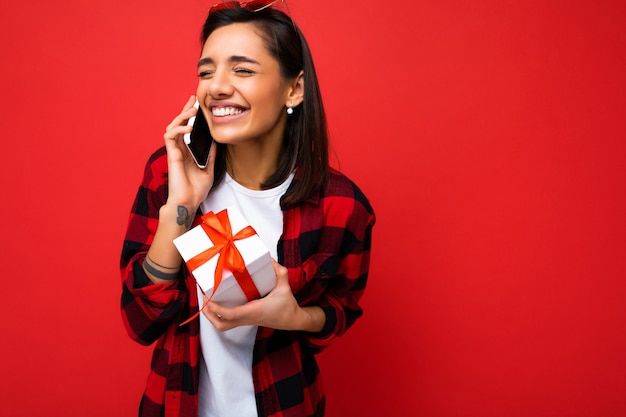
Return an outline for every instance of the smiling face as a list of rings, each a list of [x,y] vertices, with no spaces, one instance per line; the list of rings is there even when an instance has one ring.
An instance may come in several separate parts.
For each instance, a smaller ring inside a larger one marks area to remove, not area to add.
[[[281,76],[279,61],[271,56],[259,34],[259,30],[254,25],[246,23],[235,23],[217,29],[209,36],[204,45],[199,63],[199,82],[197,92],[198,101],[207,118],[212,136],[217,142],[234,145],[262,141],[281,142],[287,116],[285,108],[290,99],[291,84]]]

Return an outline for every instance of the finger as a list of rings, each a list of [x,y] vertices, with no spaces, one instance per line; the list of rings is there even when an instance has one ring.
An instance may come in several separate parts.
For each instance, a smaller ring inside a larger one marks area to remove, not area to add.
[[[196,115],[196,111],[195,107],[191,107],[191,108],[186,110],[174,118],[171,123],[166,126],[166,132],[181,126],[187,127],[191,128],[191,126],[187,126],[188,120],[192,117]]]
[[[197,99],[195,95],[191,95],[190,97],[182,109],[182,112],[184,112],[190,108],[193,107]]]
[[[173,119],[171,123],[166,127],[166,131],[170,130],[177,126],[186,125],[189,119],[196,114],[197,110],[194,106],[196,100],[196,96],[192,95],[185,104],[182,109],[181,113]]]
[[[229,309],[213,301],[209,301],[204,309],[215,318],[220,319],[229,320],[227,319],[232,316],[229,313]]]
[[[256,324],[259,316],[261,306],[260,305],[261,300],[253,300],[246,303],[231,308],[215,303],[211,306],[211,312],[223,322],[227,322],[228,325],[233,326]]]
[[[213,310],[217,304],[213,302],[208,300],[208,299],[205,295],[203,298],[203,304],[202,313],[215,327],[219,326],[221,321],[223,317],[220,313],[217,313]]]
[[[197,113],[197,109],[194,106],[194,105],[196,101],[196,96],[192,94],[184,106],[181,112],[181,116],[183,117],[183,124],[187,124],[188,119],[193,116]]]
[[[287,271],[287,268],[278,263],[274,258],[271,258],[272,265],[274,268],[275,272],[284,271],[282,270]]]
[[[191,132],[193,126],[181,125],[176,125],[168,128],[164,134],[164,140],[177,141],[186,133]]]
[[[288,284],[288,272],[287,268],[281,265],[273,259],[272,260],[272,265],[274,269],[277,279],[277,284],[279,283],[283,283],[287,282]]]

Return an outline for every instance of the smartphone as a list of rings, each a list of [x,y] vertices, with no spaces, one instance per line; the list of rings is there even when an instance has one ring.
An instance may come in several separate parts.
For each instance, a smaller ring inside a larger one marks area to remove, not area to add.
[[[188,126],[192,126],[192,132],[184,135],[184,141],[195,162],[199,168],[204,168],[207,166],[211,145],[213,140],[210,134],[208,124],[201,109],[200,110],[198,101],[193,105],[197,110],[196,116],[190,118],[188,122]]]

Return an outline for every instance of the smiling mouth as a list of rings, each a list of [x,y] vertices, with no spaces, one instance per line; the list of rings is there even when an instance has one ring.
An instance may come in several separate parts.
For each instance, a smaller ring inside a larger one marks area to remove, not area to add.
[[[240,108],[230,107],[214,107],[211,111],[213,116],[218,117],[231,116],[241,114],[244,110]]]

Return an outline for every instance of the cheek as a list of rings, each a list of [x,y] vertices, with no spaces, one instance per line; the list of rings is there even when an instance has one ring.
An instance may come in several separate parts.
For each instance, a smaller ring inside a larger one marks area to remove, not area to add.
[[[273,101],[266,101],[264,106],[258,109],[257,116],[257,121],[266,129],[270,129],[274,128],[279,121],[286,115],[286,111],[281,103],[276,102],[275,97]]]
[[[286,105],[284,92],[280,89],[269,89],[262,93],[257,96],[257,106],[259,106],[262,112],[264,112],[268,117],[272,118],[276,118],[284,109]]]
[[[207,95],[207,87],[206,87],[204,82],[199,80],[196,91],[196,95],[199,101],[203,101],[204,97],[205,99]]]

